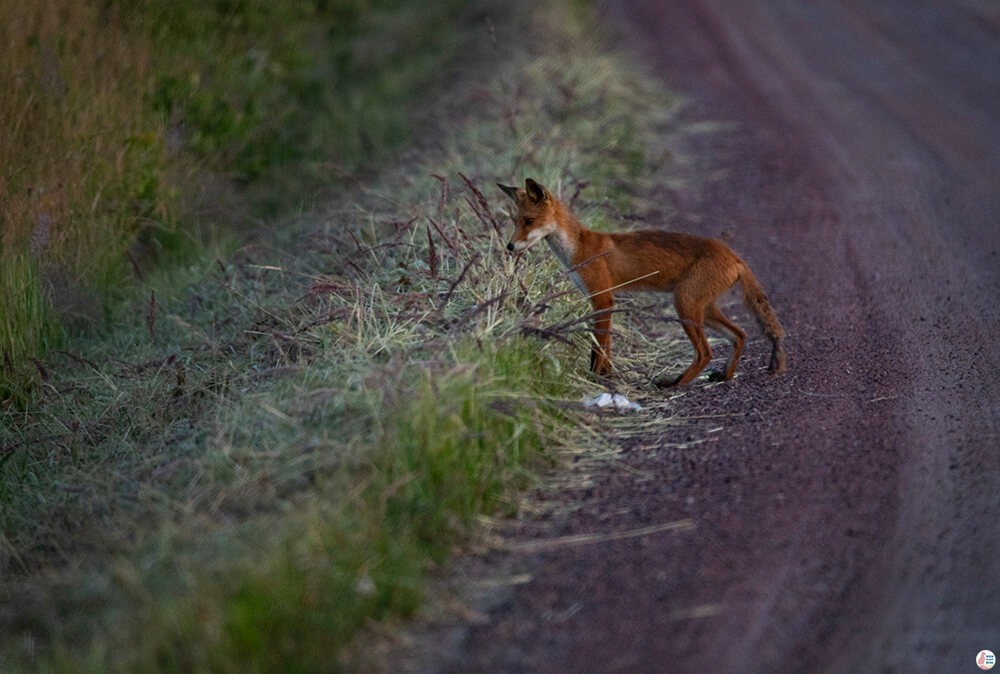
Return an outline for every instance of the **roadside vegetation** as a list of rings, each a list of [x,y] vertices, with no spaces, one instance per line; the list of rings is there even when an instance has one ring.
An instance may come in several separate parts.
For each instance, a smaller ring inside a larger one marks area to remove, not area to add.
[[[87,31],[109,25],[118,60],[88,56],[73,67],[120,67],[121,89],[108,111],[131,97],[127,126],[103,121],[119,144],[105,167],[95,155],[76,157],[54,206],[24,189],[48,174],[26,163],[7,188],[26,200],[4,212],[4,301],[19,311],[4,342],[10,383],[0,423],[0,669],[71,671],[331,671],[357,629],[373,620],[414,614],[427,577],[471,531],[482,513],[516,514],[519,494],[570,445],[601,442],[577,402],[597,385],[586,377],[588,309],[546,250],[515,259],[504,248],[511,229],[496,183],[536,177],[598,228],[645,209],[643,194],[671,157],[663,140],[674,104],[621,58],[608,53],[585,5],[553,2],[515,12],[502,2],[443,3],[440,16],[419,3],[203,3],[62,4],[50,0],[43,11],[84,13],[74,20]],[[632,396],[687,351],[675,346],[676,330],[639,303],[620,319],[617,359],[622,389]],[[100,308],[79,332],[55,309],[59,273],[86,287]],[[79,138],[97,139],[72,127],[54,139],[33,138],[37,153],[63,157]],[[12,40],[12,7],[0,4],[7,42],[44,55],[50,38]],[[243,202],[238,218],[214,216],[213,204]],[[197,208],[186,197],[211,184]],[[101,223],[94,231],[76,231],[83,220]],[[162,261],[145,265],[146,246]],[[320,204],[288,213],[292,202]]]
[[[335,179],[384,158],[413,131],[409,105],[421,93],[439,91],[434,70],[453,55],[459,34],[450,29],[468,2],[455,0],[426,4],[388,0],[307,0],[303,2],[160,0],[77,2],[73,0],[0,1],[0,40],[5,56],[0,73],[0,167],[0,261],[4,283],[0,289],[0,400],[18,398],[40,378],[33,361],[62,343],[67,329],[109,318],[107,310],[121,299],[120,284],[146,276],[158,266],[196,258],[206,246],[217,246],[234,231],[244,231],[303,202],[341,186]]]

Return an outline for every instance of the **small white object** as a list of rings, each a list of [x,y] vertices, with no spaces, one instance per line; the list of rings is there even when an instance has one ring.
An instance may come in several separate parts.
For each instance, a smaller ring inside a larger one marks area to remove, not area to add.
[[[600,408],[613,407],[620,411],[624,411],[628,410],[635,411],[639,411],[643,409],[639,404],[629,401],[625,396],[618,394],[603,393],[595,396],[584,396],[582,402],[585,407],[598,407]]]
[[[375,592],[376,588],[375,584],[371,577],[367,575],[363,575],[357,579],[355,587],[356,592],[361,595],[366,596],[372,595]]]

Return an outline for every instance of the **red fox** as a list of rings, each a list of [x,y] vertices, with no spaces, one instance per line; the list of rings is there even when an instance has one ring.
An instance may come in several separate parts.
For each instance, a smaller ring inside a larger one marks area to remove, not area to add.
[[[524,251],[544,238],[584,295],[591,300],[596,317],[593,333],[596,339],[591,355],[591,371],[600,376],[609,375],[613,294],[620,291],[653,291],[672,292],[678,317],[695,350],[695,359],[685,371],[667,385],[682,385],[691,381],[710,363],[711,353],[705,334],[705,326],[724,334],[734,347],[724,372],[712,372],[711,380],[727,380],[732,378],[745,341],[745,333],[722,314],[714,302],[725,291],[740,280],[746,306],[754,315],[772,346],[768,373],[776,374],[786,370],[786,356],[781,344],[784,332],[760,284],[744,261],[721,241],[687,234],[653,230],[607,234],[586,229],[550,191],[528,178],[523,189],[497,184],[515,203],[515,232],[507,247],[509,251]]]

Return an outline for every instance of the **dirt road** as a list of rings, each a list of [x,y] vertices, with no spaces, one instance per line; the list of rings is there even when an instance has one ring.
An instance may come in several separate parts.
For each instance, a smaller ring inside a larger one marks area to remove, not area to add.
[[[691,97],[687,120],[732,120],[731,132],[691,135],[687,150],[704,182],[680,195],[681,220],[663,224],[710,236],[725,231],[764,283],[788,332],[790,372],[772,380],[763,372],[767,350],[759,340],[750,345],[740,377],[727,384],[704,386],[676,400],[676,412],[688,421],[655,437],[632,441],[622,458],[624,469],[607,471],[569,495],[576,509],[549,527],[553,535],[616,531],[687,519],[697,528],[540,552],[521,562],[533,575],[466,637],[450,667],[456,671],[638,672],[972,672],[979,649],[1000,650],[1000,9],[992,0],[817,1],[627,0],[607,8],[634,47],[673,88]]]

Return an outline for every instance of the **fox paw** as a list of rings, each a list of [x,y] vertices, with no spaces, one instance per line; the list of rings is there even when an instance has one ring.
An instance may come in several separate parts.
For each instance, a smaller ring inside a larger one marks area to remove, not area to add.
[[[653,380],[653,385],[658,388],[671,388],[678,385],[681,377],[677,376],[675,377],[660,377]]]
[[[717,382],[726,381],[728,378],[724,371],[710,371],[708,377],[708,382]]]

